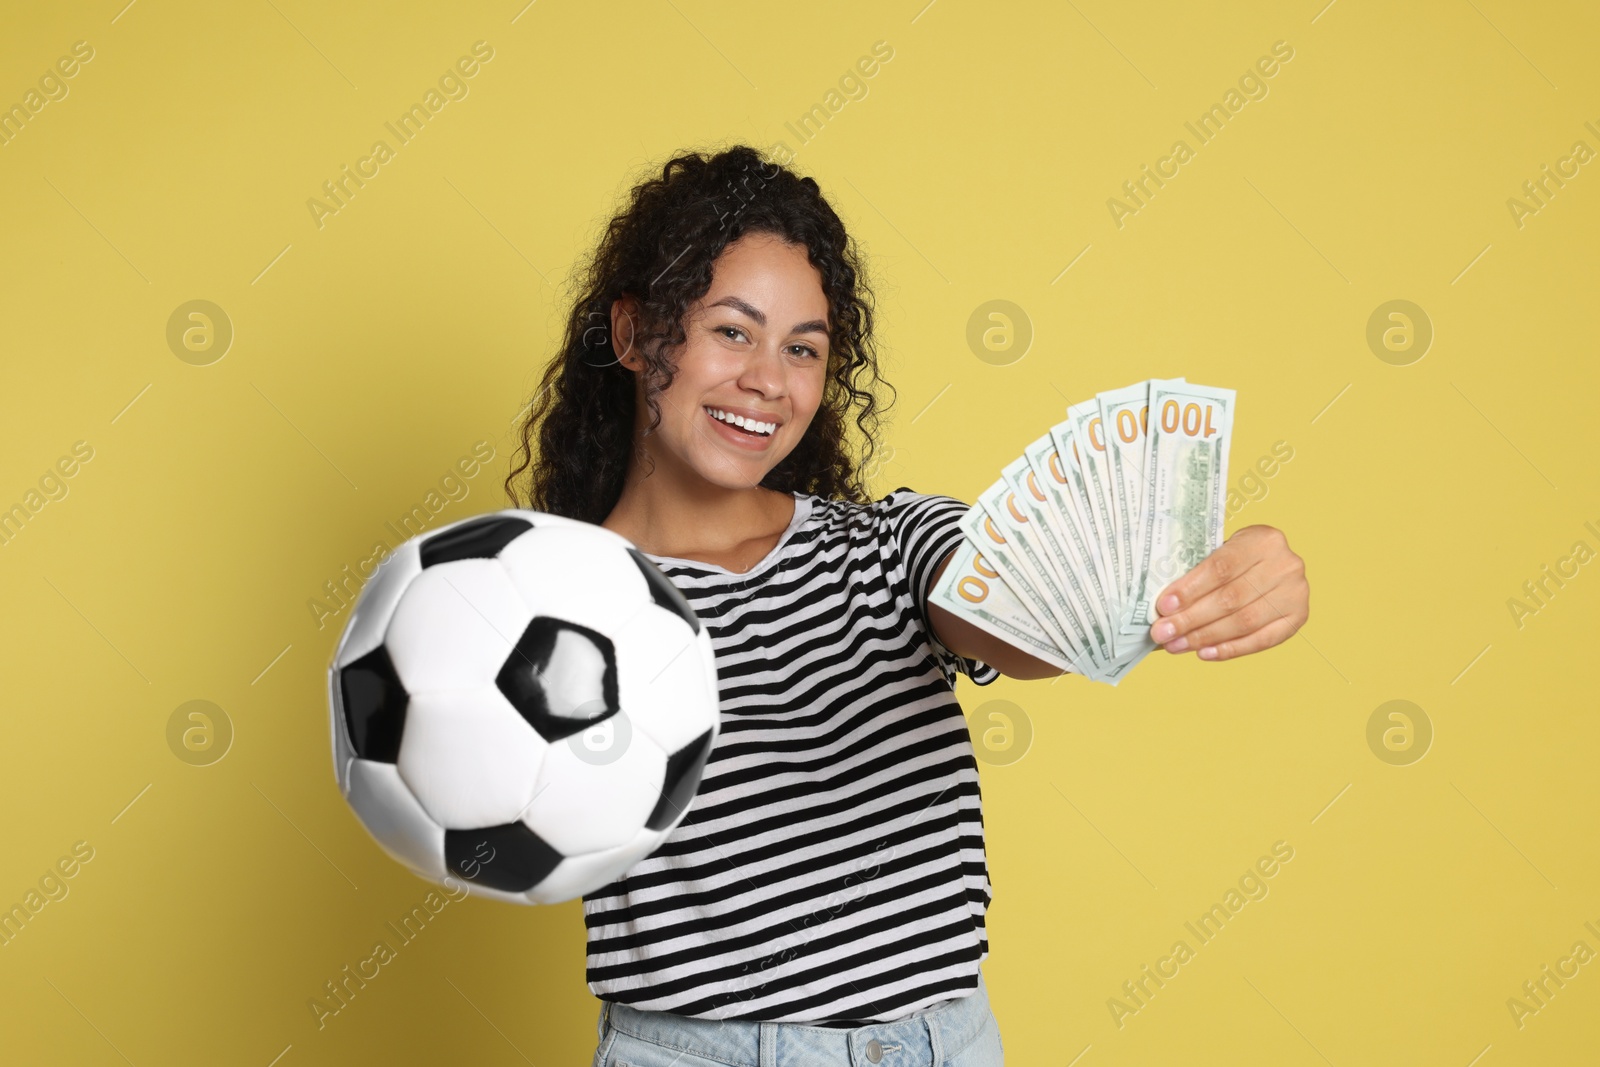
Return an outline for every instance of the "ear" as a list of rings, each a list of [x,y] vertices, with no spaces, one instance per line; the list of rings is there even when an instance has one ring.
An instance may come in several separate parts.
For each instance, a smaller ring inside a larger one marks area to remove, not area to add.
[[[641,367],[641,360],[635,348],[636,331],[640,321],[639,301],[631,293],[624,293],[611,304],[611,341],[618,363],[631,370],[638,371]]]

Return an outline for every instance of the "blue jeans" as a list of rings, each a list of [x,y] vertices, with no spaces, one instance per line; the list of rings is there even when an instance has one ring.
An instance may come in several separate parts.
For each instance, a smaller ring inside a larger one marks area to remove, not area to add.
[[[849,1029],[808,1026],[804,1024],[692,1018],[603,1001],[597,1025],[599,1044],[593,1062],[594,1067],[1003,1067],[1003,1046],[981,974],[974,993],[941,1007],[925,1009],[894,1023],[880,1023]]]

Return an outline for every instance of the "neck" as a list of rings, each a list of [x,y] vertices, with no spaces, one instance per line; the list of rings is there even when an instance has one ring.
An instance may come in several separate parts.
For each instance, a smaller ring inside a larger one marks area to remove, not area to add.
[[[658,460],[649,475],[642,475],[638,464],[631,465],[616,506],[600,525],[624,536],[644,551],[677,558],[696,559],[708,555],[723,556],[737,552],[742,544],[780,534],[794,515],[794,496],[759,486],[730,488],[707,481],[692,471],[675,468]]]

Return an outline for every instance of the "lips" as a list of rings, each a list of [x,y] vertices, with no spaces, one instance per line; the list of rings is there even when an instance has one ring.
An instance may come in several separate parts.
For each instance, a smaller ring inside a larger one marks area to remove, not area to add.
[[[773,435],[764,435],[743,429],[734,424],[723,421],[712,414],[709,408],[703,408],[706,419],[716,427],[716,431],[725,439],[743,448],[755,451],[764,451],[773,440]]]
[[[743,409],[709,405],[703,405],[709,416],[716,420],[759,436],[772,436],[781,424],[781,420],[772,415],[751,409]]]

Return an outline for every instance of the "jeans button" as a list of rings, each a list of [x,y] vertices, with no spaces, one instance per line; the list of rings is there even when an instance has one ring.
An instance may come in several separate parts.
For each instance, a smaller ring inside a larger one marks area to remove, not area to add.
[[[879,1040],[875,1038],[868,1041],[866,1048],[866,1055],[869,1061],[873,1063],[877,1063],[881,1061],[883,1054],[883,1047]]]

